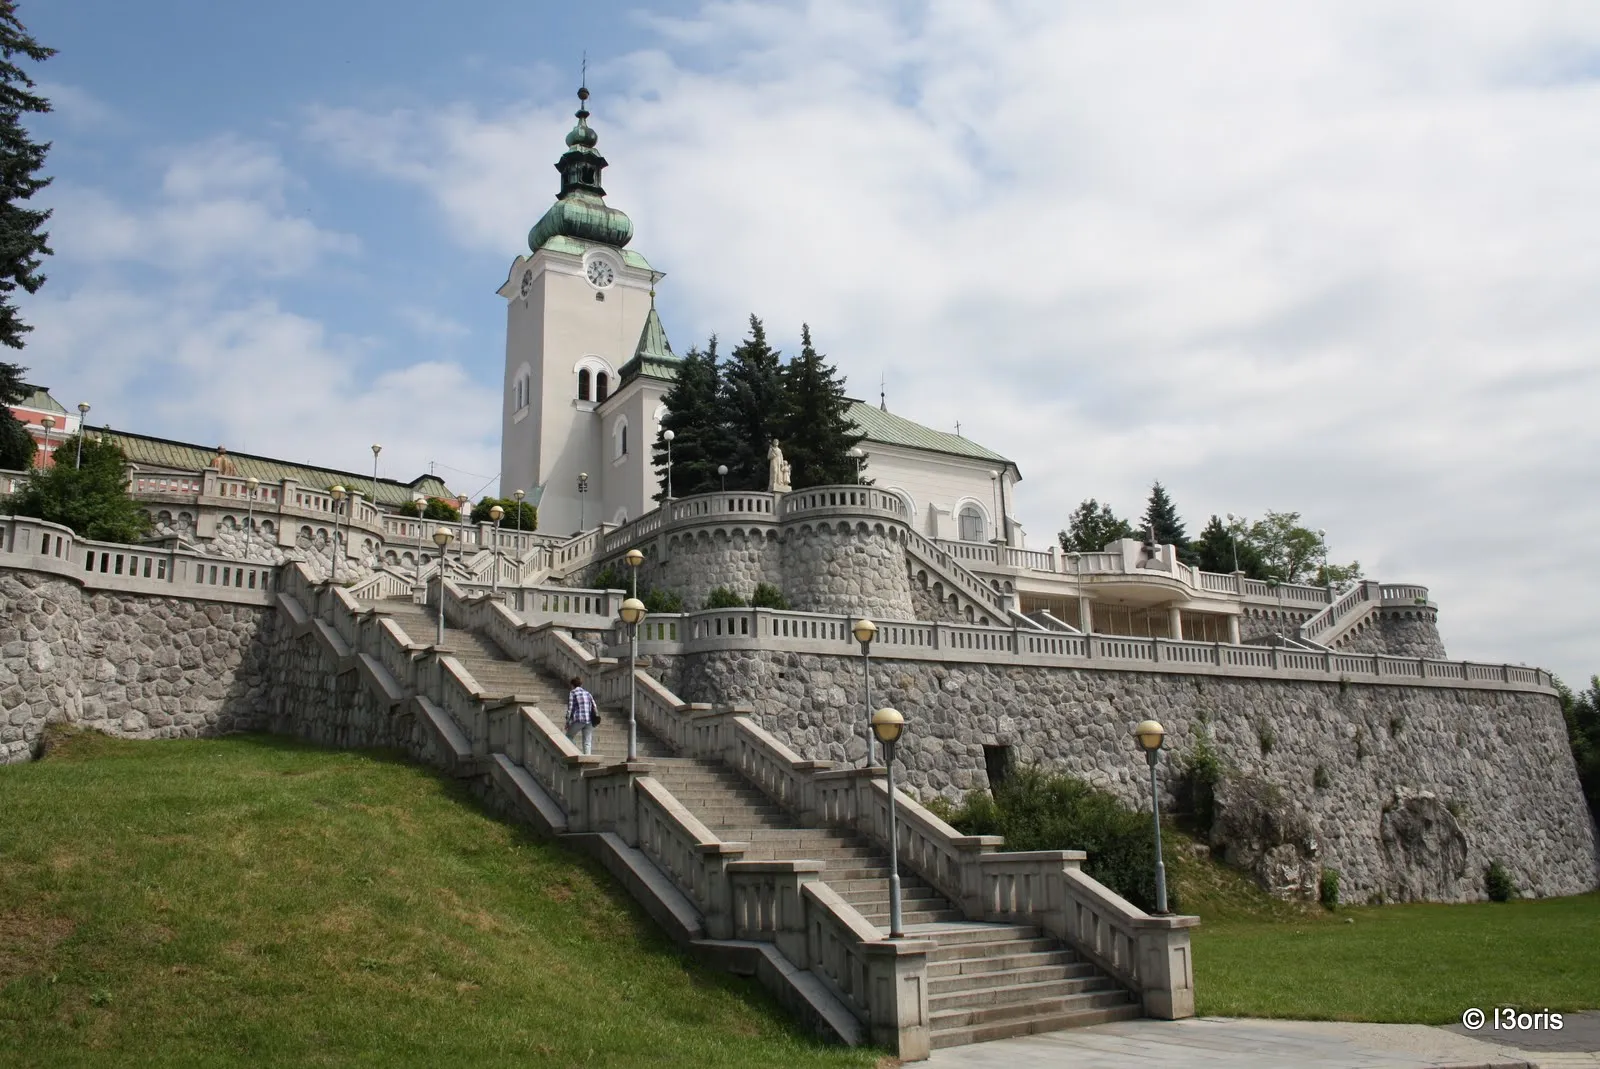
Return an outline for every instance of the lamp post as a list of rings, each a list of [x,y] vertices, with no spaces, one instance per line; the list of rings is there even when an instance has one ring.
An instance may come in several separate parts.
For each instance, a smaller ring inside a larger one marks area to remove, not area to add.
[[[439,567],[438,571],[439,587],[439,595],[437,613],[436,645],[442,645],[444,641],[445,622],[444,605],[444,564],[448,545],[453,536],[446,527],[441,525],[433,533],[432,537],[439,550]]]
[[[903,937],[900,883],[898,872],[898,851],[897,818],[893,763],[894,751],[904,729],[904,717],[897,711],[888,707],[876,710],[871,719],[872,731],[883,748],[888,772],[888,806],[890,874],[889,879],[890,905],[890,938],[897,939]]]
[[[631,588],[630,597],[637,599],[637,572],[644,559],[643,553],[637,547],[628,551],[624,558],[630,569],[631,577]]]
[[[378,472],[378,457],[382,449],[381,444],[374,444],[370,447],[373,454],[374,462],[371,494],[369,500],[376,508]]]
[[[1317,534],[1322,558],[1321,569],[1328,602],[1332,601],[1331,581],[1328,575],[1327,561],[1328,557],[1326,542],[1326,529],[1317,529]]]
[[[77,406],[80,416],[80,420],[77,445],[76,467],[81,469],[82,444],[86,426],[86,416],[91,406],[85,402],[80,402]]]
[[[501,505],[497,504],[491,507],[489,514],[494,523],[493,547],[494,561],[494,570],[492,584],[492,593],[498,595],[498,580],[500,568],[500,547],[498,535],[501,520],[505,511]]]
[[[256,476],[247,478],[248,494],[246,536],[246,548],[245,553],[246,559],[252,559],[251,552],[253,545],[254,530],[253,517],[253,509],[258,490],[259,480]]]
[[[851,632],[860,644],[863,657],[863,673],[864,709],[867,722],[867,744],[866,767],[873,767],[873,716],[870,683],[870,646],[878,631],[877,625],[869,619],[863,618],[855,622]]]
[[[1146,720],[1139,723],[1134,730],[1134,735],[1149,764],[1152,796],[1152,816],[1154,829],[1155,857],[1156,914],[1168,913],[1165,876],[1159,816],[1159,800],[1157,782],[1157,766],[1164,740],[1164,728],[1155,720]]]
[[[726,464],[719,464],[717,470],[721,483],[721,490],[725,492],[726,486],[725,480],[729,469]]]
[[[418,494],[414,494],[412,500],[417,508],[418,523],[416,533],[419,544],[419,548],[416,557],[416,586],[422,586],[422,573],[423,559],[425,555],[425,544],[422,533],[422,527],[425,516],[427,502],[425,496]]]
[[[457,500],[459,533],[458,558],[458,565],[464,566],[465,526],[468,519],[470,496],[463,495]]]
[[[856,461],[856,481],[858,485],[861,481],[861,477],[862,467],[866,454],[859,446],[855,446],[848,451],[848,455]]]
[[[675,432],[670,429],[663,431],[663,438],[667,447],[667,463],[666,467],[667,487],[666,499],[671,500],[673,496],[672,491],[672,468],[671,445],[675,437]]]
[[[45,432],[45,447],[38,466],[42,469],[50,459],[51,443],[51,432],[56,423],[53,416],[46,415],[40,420]]]
[[[1227,517],[1233,553],[1233,569],[1236,573],[1239,569],[1237,547],[1237,534],[1235,526],[1235,518],[1234,514],[1228,513]]]
[[[336,485],[330,490],[335,506],[335,525],[332,551],[331,578],[337,583],[338,575],[339,543],[340,536],[339,525],[341,508],[347,492],[343,485]]]
[[[647,616],[646,608],[638,599],[630,597],[624,601],[620,609],[620,615],[628,628],[630,645],[629,660],[629,729],[627,759],[631,761],[637,759],[636,702],[637,681],[635,668],[637,657],[637,638],[638,626]]]
[[[518,489],[513,492],[513,496],[516,502],[516,507],[517,555],[520,562],[522,555],[522,545],[520,537],[521,531],[521,511],[526,493],[523,489]]]
[[[579,495],[580,509],[580,516],[579,533],[584,529],[584,507],[589,485],[589,475],[584,471],[577,476],[577,491]]]

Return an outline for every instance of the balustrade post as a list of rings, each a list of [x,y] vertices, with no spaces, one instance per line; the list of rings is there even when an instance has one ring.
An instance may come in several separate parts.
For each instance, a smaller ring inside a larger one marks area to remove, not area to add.
[[[900,1061],[919,1061],[928,1058],[931,1052],[927,974],[928,961],[937,944],[930,940],[900,940],[866,943],[861,949],[867,961],[867,1004],[872,1042],[895,1052]]]

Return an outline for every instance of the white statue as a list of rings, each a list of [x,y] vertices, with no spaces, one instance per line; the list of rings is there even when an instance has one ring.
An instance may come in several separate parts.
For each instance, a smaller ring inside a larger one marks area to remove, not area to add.
[[[790,484],[790,464],[784,459],[780,445],[777,440],[773,440],[769,446],[768,454],[769,464],[769,489],[774,492],[787,492],[791,489]]]

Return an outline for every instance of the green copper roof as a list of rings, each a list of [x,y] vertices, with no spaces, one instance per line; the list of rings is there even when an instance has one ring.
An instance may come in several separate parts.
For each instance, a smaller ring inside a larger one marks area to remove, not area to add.
[[[563,236],[622,249],[630,240],[633,234],[631,219],[620,210],[607,206],[599,196],[585,191],[576,191],[552,205],[529,232],[528,243],[531,251],[539,251],[552,237]]]
[[[860,401],[853,401],[847,414],[869,441],[945,453],[1007,464],[1011,463],[1008,459],[959,435],[934,430]]]
[[[15,406],[37,411],[50,412],[66,415],[66,409],[49,394],[48,387],[36,386],[24,384],[24,388],[32,392]]]
[[[229,450],[226,454],[240,478],[255,477],[270,484],[292,479],[309,488],[324,490],[341,484],[365,494],[371,493],[373,475],[303,465]],[[103,435],[120,446],[130,463],[195,472],[202,471],[211,465],[217,454],[216,449],[108,428],[101,430],[89,429],[89,435]],[[432,475],[423,475],[408,484],[380,478],[377,482],[377,504],[394,508],[411,501],[414,495],[445,496],[449,493],[443,481]]]
[[[546,240],[541,246],[544,250],[557,252],[581,258],[591,245],[563,235],[556,235]],[[626,266],[646,271],[652,270],[651,265],[642,255],[633,250],[622,250],[621,255]]]
[[[652,303],[633,356],[619,371],[619,379],[625,383],[639,375],[670,381],[675,380],[681,359],[673,353],[656,309]]]

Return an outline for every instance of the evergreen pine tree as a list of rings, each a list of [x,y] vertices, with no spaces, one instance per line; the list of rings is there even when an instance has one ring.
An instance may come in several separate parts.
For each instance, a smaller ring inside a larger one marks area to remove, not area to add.
[[[727,461],[729,467],[728,486],[747,490],[766,489],[768,484],[768,447],[781,423],[784,403],[780,353],[770,347],[760,320],[753,313],[750,317],[751,335],[734,349],[722,376],[722,410],[726,415],[732,458]]]
[[[1196,552],[1190,548],[1185,528],[1169,496],[1160,482],[1156,481],[1153,486],[1142,521],[1141,535],[1147,535],[1153,530],[1156,544],[1171,544],[1177,548],[1179,557],[1183,563],[1193,565],[1198,559]]]
[[[848,452],[864,439],[847,415],[851,403],[845,395],[844,384],[834,367],[814,349],[808,326],[803,324],[801,352],[780,371],[785,405],[778,433],[786,459],[791,463],[791,485],[796,489],[820,485],[852,483],[857,480],[857,461]]]
[[[1219,516],[1213,515],[1199,538],[1191,544],[1195,555],[1194,564],[1203,570],[1226,574],[1238,570],[1242,571],[1250,578],[1264,580],[1267,575],[1259,550],[1241,527],[1231,530]]]
[[[48,113],[52,108],[46,99],[30,91],[35,83],[14,60],[19,55],[39,63],[54,54],[54,50],[37,44],[18,20],[13,0],[0,0],[0,342],[17,350],[23,347],[23,335],[32,328],[21,321],[10,295],[20,286],[29,293],[35,293],[46,279],[39,271],[42,256],[50,254],[48,235],[40,230],[51,211],[26,208],[25,203],[51,179],[38,176],[50,144],[31,141],[20,119],[27,113]]]
[[[718,361],[716,336],[712,336],[705,350],[690,349],[679,366],[676,379],[662,399],[667,411],[661,422],[661,432],[671,430],[674,434],[671,451],[673,496],[680,497],[717,490],[722,482],[716,470],[720,464],[732,464],[732,449],[724,419],[721,374]],[[652,452],[652,464],[661,478],[661,488],[654,497],[658,502],[665,499],[668,450],[664,438],[659,433]]]
[[[0,362],[0,468],[11,470],[26,470],[32,466],[37,446],[24,425],[7,406],[18,403],[26,398],[31,391],[21,378],[26,369],[14,364]]]

